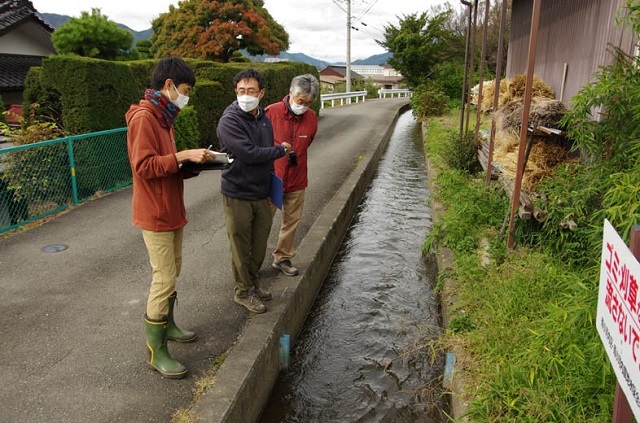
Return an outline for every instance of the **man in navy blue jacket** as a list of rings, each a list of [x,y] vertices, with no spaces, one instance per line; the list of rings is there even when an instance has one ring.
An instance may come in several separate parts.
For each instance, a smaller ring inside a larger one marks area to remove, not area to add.
[[[286,142],[274,147],[271,122],[259,105],[260,100],[265,94],[265,83],[263,75],[254,69],[247,69],[238,73],[234,78],[234,82],[237,100],[227,107],[218,123],[217,134],[222,152],[228,153],[233,160],[230,166],[222,171],[221,190],[232,259],[232,268],[236,284],[235,289],[234,301],[255,313],[262,313],[267,310],[263,302],[272,298],[270,292],[257,286],[258,272],[264,260],[267,244],[272,222],[272,215],[269,194],[274,160],[287,154],[292,146]]]

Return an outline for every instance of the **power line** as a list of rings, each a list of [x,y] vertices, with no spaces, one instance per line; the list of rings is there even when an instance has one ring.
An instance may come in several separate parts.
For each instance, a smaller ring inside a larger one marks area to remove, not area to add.
[[[369,24],[367,24],[364,22],[360,22],[362,25],[369,28],[379,32],[381,33],[385,33],[385,30]]]
[[[355,19],[357,20],[361,20],[375,5],[379,0],[374,0],[370,5],[360,16]]]
[[[347,13],[347,10],[343,8],[341,4],[336,0],[332,0],[334,4],[340,8],[343,12]]]

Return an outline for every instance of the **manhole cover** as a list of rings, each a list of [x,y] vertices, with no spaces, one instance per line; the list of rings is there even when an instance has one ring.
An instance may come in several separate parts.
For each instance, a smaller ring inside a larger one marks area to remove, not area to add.
[[[53,253],[62,251],[68,248],[66,245],[60,244],[51,244],[46,246],[42,247],[42,251],[46,253]]]

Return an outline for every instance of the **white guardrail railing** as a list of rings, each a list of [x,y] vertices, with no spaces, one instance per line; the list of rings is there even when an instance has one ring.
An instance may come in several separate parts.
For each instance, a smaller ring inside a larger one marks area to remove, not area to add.
[[[378,92],[379,98],[386,98],[388,94],[392,99],[394,96],[403,97],[409,97],[413,96],[411,90],[407,89],[379,89]]]
[[[364,91],[350,92],[344,93],[322,94],[321,97],[321,108],[325,108],[325,102],[331,102],[331,107],[335,107],[336,100],[340,100],[340,106],[347,104],[351,104],[354,97],[357,104],[360,100],[364,102],[367,95],[367,90]]]

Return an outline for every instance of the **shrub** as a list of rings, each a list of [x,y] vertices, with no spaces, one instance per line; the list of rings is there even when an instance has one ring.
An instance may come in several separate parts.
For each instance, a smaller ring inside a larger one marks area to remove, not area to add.
[[[464,63],[459,61],[451,60],[439,64],[434,67],[434,73],[431,78],[432,82],[442,87],[445,94],[450,98],[460,100],[462,90],[462,86],[464,71]]]
[[[411,104],[414,116],[418,119],[423,119],[429,117],[440,116],[447,112],[448,110],[450,98],[445,93],[442,87],[432,84],[423,84],[415,88],[413,95],[411,99]]]
[[[186,106],[179,113],[174,123],[175,132],[176,146],[178,151],[196,148],[200,147],[199,146],[200,133],[198,127],[197,111],[191,106]]]
[[[25,82],[23,110],[24,110],[25,125],[33,124],[37,122],[52,122],[58,127],[63,127],[62,122],[62,106],[59,92],[46,84],[45,79],[45,70],[41,67],[32,67],[28,72]]]
[[[0,123],[6,123],[5,107],[1,95],[0,97],[0,111],[3,113],[0,113]]]
[[[457,132],[450,132],[445,140],[443,147],[442,155],[445,162],[449,167],[471,174],[478,172],[481,168],[477,155],[478,146],[475,141],[473,133],[468,132],[461,138]]]
[[[14,152],[3,156],[3,170],[2,179],[17,201],[28,200],[32,205],[42,203],[53,203],[57,205],[64,205],[71,197],[71,184],[70,169],[66,143],[62,142],[37,148]],[[11,140],[17,145],[23,145],[61,137],[61,132],[53,123],[39,123],[19,131],[17,136]]]

